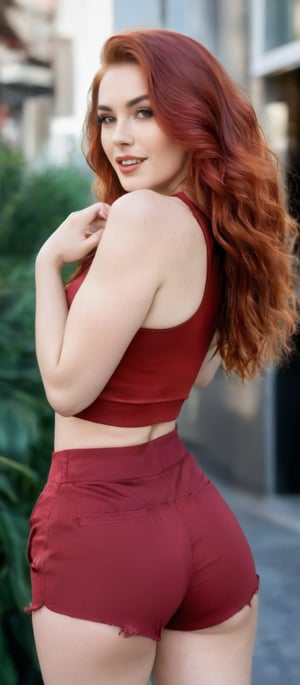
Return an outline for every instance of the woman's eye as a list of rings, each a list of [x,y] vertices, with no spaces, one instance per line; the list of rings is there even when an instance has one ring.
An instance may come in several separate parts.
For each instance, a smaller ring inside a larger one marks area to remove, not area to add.
[[[137,117],[140,118],[148,118],[152,116],[153,116],[153,111],[149,108],[142,108],[137,111]]]
[[[96,122],[101,125],[104,124],[109,124],[113,122],[115,118],[109,115],[97,115],[96,118]]]

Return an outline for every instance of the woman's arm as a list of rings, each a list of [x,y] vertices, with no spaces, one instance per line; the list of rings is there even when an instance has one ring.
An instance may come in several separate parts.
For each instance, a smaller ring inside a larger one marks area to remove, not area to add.
[[[36,276],[37,299],[36,310],[36,345],[38,361],[48,401],[57,412],[66,416],[76,414],[91,403],[103,389],[122,357],[135,333],[142,324],[150,308],[155,295],[163,280],[163,260],[160,240],[161,228],[158,217],[153,217],[152,202],[148,191],[137,191],[134,198],[127,195],[121,198],[112,206],[103,235],[89,272],[76,295],[69,312],[60,275],[62,264],[66,261],[73,261],[83,255],[74,253],[84,249],[88,253],[99,240],[99,235],[94,234],[84,240],[93,212],[92,207],[70,216],[44,245],[37,259]]]
[[[206,387],[214,377],[221,363],[221,358],[216,349],[217,339],[215,334],[211,343],[207,353],[203,361],[199,372],[194,382],[194,386],[201,387]]]

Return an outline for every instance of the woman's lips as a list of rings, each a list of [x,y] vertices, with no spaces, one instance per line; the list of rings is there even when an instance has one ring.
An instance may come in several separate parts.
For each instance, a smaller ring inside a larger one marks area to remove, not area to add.
[[[131,156],[120,156],[116,158],[116,162],[121,172],[126,174],[135,171],[141,164],[146,158],[137,157]]]

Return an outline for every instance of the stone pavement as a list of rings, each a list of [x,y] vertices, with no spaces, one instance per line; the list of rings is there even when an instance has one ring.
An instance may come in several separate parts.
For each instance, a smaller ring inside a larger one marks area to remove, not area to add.
[[[219,484],[219,488],[239,519],[251,546],[261,580],[260,589],[260,610],[253,669],[253,685],[300,685],[300,496],[256,497],[245,494]]]

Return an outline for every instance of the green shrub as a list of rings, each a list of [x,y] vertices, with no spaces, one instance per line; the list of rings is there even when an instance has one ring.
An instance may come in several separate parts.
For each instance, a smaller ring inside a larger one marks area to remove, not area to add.
[[[33,172],[27,170],[20,154],[1,149],[0,154],[0,216],[1,220],[0,241],[0,505],[0,685],[41,685],[41,680],[33,646],[31,621],[22,609],[30,601],[29,571],[26,556],[30,512],[47,475],[52,447],[53,417],[46,401],[36,362],[34,346],[34,255],[48,235],[71,211],[79,209],[93,201],[90,191],[91,177],[75,168],[51,168]]]
[[[62,222],[70,212],[88,205],[94,201],[90,191],[91,179],[87,173],[80,172],[77,168],[51,167],[31,174],[25,173],[21,174],[22,180],[13,192],[5,194],[6,203],[2,210],[2,221],[0,237],[0,254],[20,256],[29,256],[35,254],[48,235]],[[12,173],[12,182],[15,180]]]

